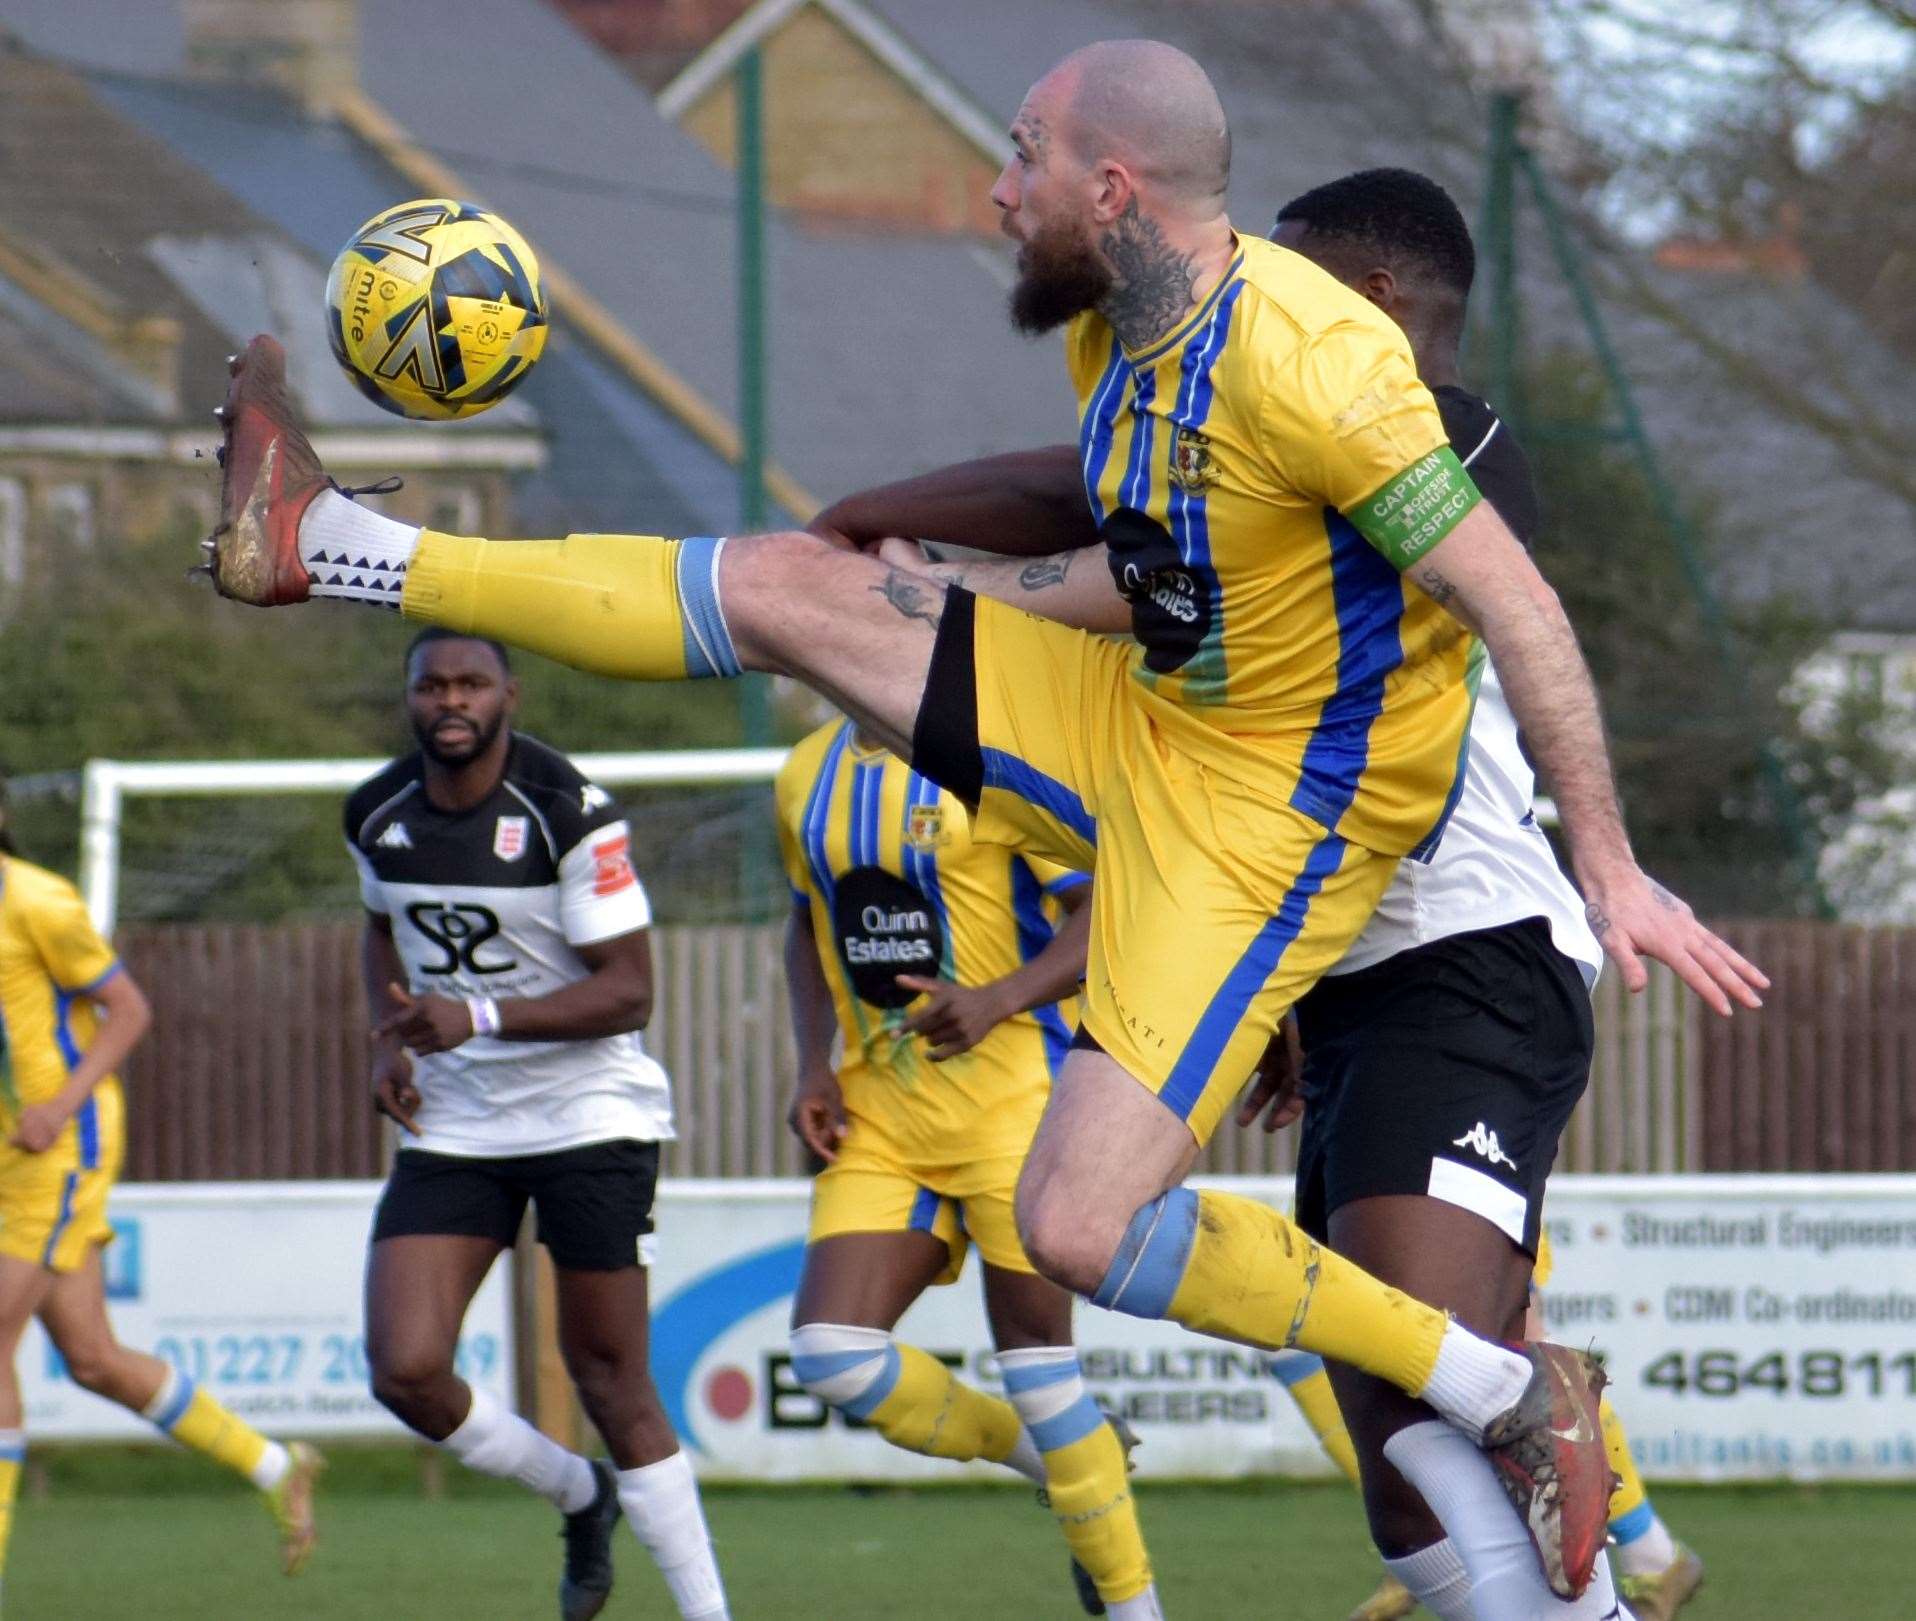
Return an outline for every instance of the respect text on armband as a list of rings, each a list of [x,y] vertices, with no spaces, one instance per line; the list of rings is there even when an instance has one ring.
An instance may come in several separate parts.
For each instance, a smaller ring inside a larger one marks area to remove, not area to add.
[[[1450,446],[1432,452],[1405,470],[1348,515],[1355,526],[1399,571],[1406,569],[1450,533],[1482,497]]]

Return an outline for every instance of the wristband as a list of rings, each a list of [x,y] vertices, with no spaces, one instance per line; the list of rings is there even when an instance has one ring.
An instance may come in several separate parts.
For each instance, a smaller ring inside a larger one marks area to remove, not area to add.
[[[497,1001],[488,996],[466,998],[465,1004],[472,1024],[473,1037],[497,1037],[502,1025]]]

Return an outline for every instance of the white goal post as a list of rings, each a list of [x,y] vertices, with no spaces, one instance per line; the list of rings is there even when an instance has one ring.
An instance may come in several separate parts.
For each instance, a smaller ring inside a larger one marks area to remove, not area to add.
[[[95,926],[109,938],[116,926],[121,864],[121,824],[126,798],[229,796],[315,792],[346,793],[390,763],[383,757],[303,760],[127,762],[105,759],[89,760],[83,770],[81,888]],[[609,786],[703,786],[771,781],[790,753],[784,747],[589,753],[569,756],[585,776]],[[1546,827],[1555,825],[1555,806],[1539,798],[1536,812]]]
[[[83,771],[81,886],[91,918],[102,934],[110,937],[116,924],[121,864],[121,824],[128,797],[201,797],[323,792],[344,794],[389,764],[389,757],[313,760],[128,762],[104,759],[89,760]],[[585,776],[608,786],[702,786],[770,781],[790,751],[773,747],[727,749],[573,754],[569,758]]]

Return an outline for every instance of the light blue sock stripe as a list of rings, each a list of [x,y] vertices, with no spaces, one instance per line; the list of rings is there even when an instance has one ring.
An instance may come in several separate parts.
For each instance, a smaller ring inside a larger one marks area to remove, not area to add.
[[[1312,1353],[1292,1350],[1278,1353],[1271,1358],[1271,1370],[1275,1377],[1289,1389],[1324,1372],[1324,1360]]]
[[[803,1382],[809,1385],[837,1375],[868,1363],[877,1363],[884,1355],[884,1351],[875,1348],[867,1350],[795,1355],[791,1364],[794,1374]]]
[[[902,1361],[896,1346],[889,1346],[886,1351],[883,1370],[868,1390],[861,1395],[840,1405],[841,1410],[855,1418],[868,1419],[872,1413],[889,1395],[896,1385],[901,1372]]]
[[[677,565],[678,586],[684,622],[684,652],[688,677],[737,676],[742,671],[720,609],[717,590],[717,559],[722,540],[717,537],[689,537],[682,540]]]
[[[1139,1208],[1133,1217],[1111,1267],[1092,1299],[1098,1305],[1139,1317],[1163,1318],[1188,1265],[1197,1229],[1198,1197],[1191,1189],[1180,1187]]]
[[[1005,1388],[1008,1394],[1020,1394],[1065,1382],[1080,1376],[1081,1371],[1078,1359],[1074,1356],[1068,1359],[1034,1365],[1010,1365],[1002,1368]]]
[[[158,1427],[170,1433],[189,1408],[198,1389],[190,1378],[180,1375],[172,1404],[152,1420]]]
[[[0,1444],[0,1461],[7,1461],[17,1463],[23,1463],[26,1455],[26,1449],[25,1442]]]
[[[1070,1407],[1054,1417],[1028,1426],[1033,1442],[1040,1452],[1051,1452],[1073,1444],[1093,1432],[1105,1422],[1104,1414],[1088,1392]]]
[[[1609,1529],[1619,1545],[1627,1545],[1648,1533],[1656,1521],[1656,1514],[1648,1499],[1635,1508],[1609,1523]]]

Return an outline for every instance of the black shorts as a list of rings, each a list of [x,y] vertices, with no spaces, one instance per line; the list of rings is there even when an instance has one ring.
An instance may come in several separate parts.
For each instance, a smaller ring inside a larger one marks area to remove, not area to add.
[[[1562,1132],[1588,1080],[1595,1035],[1589,994],[1578,965],[1555,948],[1546,922],[1539,918],[1438,940],[1351,974],[1325,977],[1298,1003],[1306,1108],[1297,1175],[1296,1219],[1305,1232],[1324,1240],[1330,1214],[1353,1199],[1391,1195],[1432,1196],[1482,1215],[1534,1256],[1540,1229],[1543,1192]]]
[[[529,1199],[537,1210],[537,1236],[559,1268],[609,1271],[647,1263],[659,1158],[658,1143],[620,1139],[535,1155],[489,1158],[447,1155],[414,1149],[400,1149],[375,1215],[371,1242],[411,1235],[456,1235],[489,1238],[505,1247],[515,1243]]]

